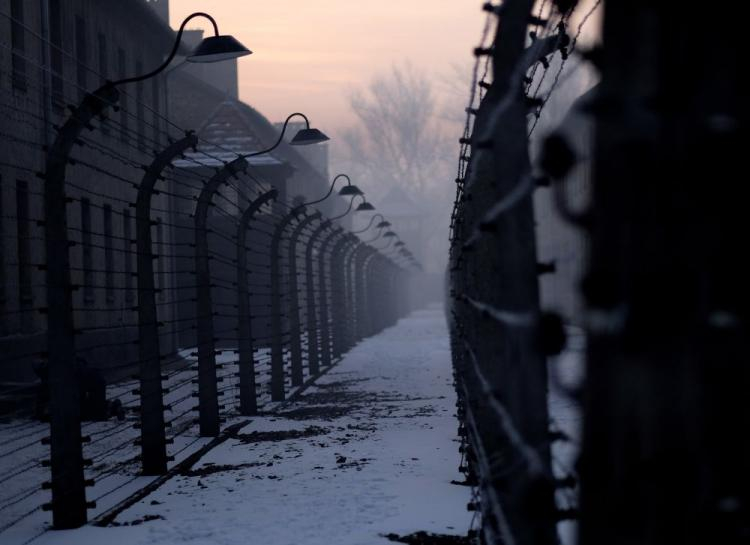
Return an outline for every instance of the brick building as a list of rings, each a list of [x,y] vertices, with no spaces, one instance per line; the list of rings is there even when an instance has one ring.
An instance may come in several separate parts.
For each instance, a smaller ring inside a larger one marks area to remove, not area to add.
[[[38,1],[0,0],[0,199],[0,348],[6,355],[0,374],[3,393],[35,382],[34,364],[43,359],[46,342],[43,180],[37,174],[45,171],[46,150],[71,112],[66,106],[75,104],[106,81],[144,73],[160,64],[174,43],[175,34],[168,24],[168,0],[42,0]],[[121,86],[120,110],[109,109],[107,119],[94,121],[94,131],[85,131],[72,153],[75,164],[68,165],[66,181],[68,228],[77,349],[90,366],[102,369],[110,381],[130,374],[137,364],[137,311],[134,202],[144,169],[171,138],[179,137],[178,127],[199,129],[203,139],[213,139],[224,151],[251,152],[270,146],[278,136],[278,129],[257,111],[237,99],[237,61],[217,64],[214,70],[196,70],[187,64],[143,82]],[[172,249],[180,231],[173,226],[184,220],[185,204],[186,186],[172,181],[171,189],[152,197],[153,242],[157,257],[154,264],[159,320],[168,325],[161,328],[161,353],[172,353],[183,345],[172,322],[177,312],[177,262]],[[326,147],[307,158],[285,143],[271,155],[256,162],[252,169],[264,182],[278,188],[283,198],[318,198],[328,187]],[[222,118],[241,128],[252,139],[242,148],[235,149],[210,129]],[[211,174],[216,165],[190,163],[199,176]],[[334,197],[321,206],[326,214],[345,205]],[[199,31],[190,32],[186,41],[194,40]]]
[[[7,356],[0,377],[3,383],[25,383],[35,378],[32,365],[46,345],[43,203],[43,181],[36,174],[44,171],[45,149],[55,138],[56,130],[70,114],[67,104],[77,104],[86,92],[98,88],[104,81],[146,72],[161,63],[174,41],[174,32],[140,0],[44,0],[40,1],[0,0],[0,115],[4,118],[0,130],[0,235],[0,348]],[[93,366],[108,369],[111,377],[127,371],[128,363],[137,360],[136,329],[135,259],[130,241],[134,236],[134,187],[143,175],[133,166],[150,163],[154,151],[166,143],[164,115],[167,93],[161,76],[144,82],[124,86],[119,111],[109,110],[109,120],[98,120],[93,131],[86,131],[71,154],[77,163],[68,167],[66,189],[72,283],[77,287],[73,294],[78,353]],[[156,269],[163,288],[169,280],[167,260],[157,260]],[[159,226],[154,228],[154,239],[163,243],[168,231]],[[156,196],[153,208],[167,210],[166,198]],[[169,336],[162,343],[170,350]],[[162,220],[158,212],[153,219]]]

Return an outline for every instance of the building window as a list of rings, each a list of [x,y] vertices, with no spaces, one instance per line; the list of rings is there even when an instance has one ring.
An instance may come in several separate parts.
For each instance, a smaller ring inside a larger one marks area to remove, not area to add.
[[[15,90],[22,91],[26,91],[27,87],[25,35],[24,22],[24,5],[23,0],[11,0],[11,17],[12,73],[12,86]]]
[[[50,56],[51,80],[51,98],[53,107],[60,112],[65,104],[64,96],[63,73],[63,56],[62,49],[63,41],[62,37],[63,31],[61,4],[60,0],[49,0],[48,5],[50,44],[49,52]]]
[[[92,238],[91,231],[91,207],[89,198],[81,198],[81,236],[82,258],[83,280],[83,288],[84,302],[89,304],[94,302],[94,283]]]
[[[124,263],[125,285],[125,301],[132,304],[135,300],[133,286],[133,274],[131,245],[132,233],[132,223],[130,211],[127,207],[123,211],[123,227]]]
[[[108,204],[104,204],[103,209],[104,249],[105,261],[105,283],[106,299],[107,303],[113,303],[115,299],[114,270],[114,260],[113,239],[112,228],[113,230],[112,217],[112,207]]]
[[[161,137],[160,130],[160,78],[157,76],[152,79],[152,97],[153,119],[153,139],[156,147],[160,148]]]
[[[164,259],[162,255],[164,250],[164,228],[161,219],[157,218],[154,254],[156,254],[155,265],[155,274],[157,294],[157,299],[163,301],[165,297],[165,276]]]
[[[108,57],[107,42],[105,34],[101,33],[98,33],[97,40],[98,64],[98,72],[103,81],[108,80]],[[102,132],[106,135],[110,135],[110,130],[107,123],[103,123],[101,126]]]
[[[120,94],[120,138],[122,142],[127,143],[128,141],[128,95],[124,92]],[[122,48],[118,48],[118,77],[122,79],[127,77],[127,64],[124,50]]]
[[[81,16],[75,16],[75,37],[76,69],[76,80],[80,95],[83,96],[88,92],[87,77],[88,52],[85,21]]]
[[[136,85],[136,107],[137,129],[137,146],[140,151],[146,151],[145,132],[144,92],[144,85],[142,81],[139,81]],[[136,74],[143,74],[143,65],[140,60],[136,62]]]
[[[32,301],[31,261],[30,234],[30,216],[28,182],[24,180],[18,180],[16,186],[16,202],[17,236],[18,273],[19,299],[21,305],[29,305]]]
[[[0,304],[4,304],[6,301],[6,247],[4,243],[5,239],[4,220],[3,215],[0,213]],[[3,205],[4,200],[3,197],[3,188],[2,177],[0,177],[0,211],[4,210]]]

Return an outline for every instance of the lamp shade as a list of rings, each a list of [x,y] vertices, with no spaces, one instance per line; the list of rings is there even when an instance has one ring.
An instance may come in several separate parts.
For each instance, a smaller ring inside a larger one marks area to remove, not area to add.
[[[249,55],[253,53],[231,35],[223,35],[221,36],[212,36],[203,39],[193,52],[186,60],[195,63],[209,63],[223,61]]]
[[[390,227],[391,225],[391,223],[387,221],[382,221],[377,224],[376,228],[380,229],[381,228]]]
[[[385,238],[390,238],[398,236],[394,232],[389,230],[382,236]]]
[[[396,247],[401,247],[405,245],[406,244],[402,241],[397,241],[395,244]]]
[[[357,207],[356,211],[370,211],[375,210],[375,207],[371,204],[365,201],[364,201]]]
[[[350,196],[361,195],[362,191],[355,185],[347,185],[342,187],[338,194],[341,196]]]
[[[324,142],[330,139],[320,130],[313,128],[306,128],[299,131],[293,138],[290,143],[295,146],[316,144]]]

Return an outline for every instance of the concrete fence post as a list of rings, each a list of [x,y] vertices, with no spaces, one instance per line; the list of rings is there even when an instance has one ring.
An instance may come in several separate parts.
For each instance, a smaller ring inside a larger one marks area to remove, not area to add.
[[[283,322],[281,298],[282,271],[281,266],[281,244],[284,232],[291,222],[304,213],[304,207],[295,207],[279,221],[273,232],[270,251],[270,274],[271,324],[271,389],[272,401],[283,401],[285,397],[285,376],[284,372],[283,335],[282,326]]]
[[[306,294],[307,318],[306,327],[308,338],[308,346],[307,350],[309,374],[313,376],[317,375],[319,371],[320,355],[320,344],[318,339],[319,331],[318,332],[319,323],[317,313],[320,306],[321,302],[316,303],[314,248],[319,238],[325,231],[331,227],[330,221],[326,220],[319,225],[313,232],[308,241],[305,251]]]
[[[354,264],[357,252],[362,243],[356,236],[353,236],[349,246],[345,249],[344,262],[345,311],[345,330],[344,341],[346,350],[351,349],[355,343],[356,318],[357,318],[356,310],[357,304],[354,268]]]
[[[155,293],[152,240],[151,203],[157,181],[162,179],[161,173],[177,157],[197,145],[198,139],[192,132],[188,132],[185,137],[171,144],[157,155],[152,163],[147,167],[138,189],[136,204],[136,241],[137,257],[139,380],[141,427],[141,461],[144,475],[159,475],[167,472],[167,460],[160,350],[159,325]]]
[[[51,503],[43,507],[52,511],[53,525],[56,529],[76,528],[86,523],[87,518],[81,437],[79,391],[76,367],[76,354],[71,282],[65,180],[72,147],[85,128],[93,131],[92,120],[103,113],[108,105],[117,103],[119,92],[113,86],[106,86],[93,94],[88,94],[59,130],[47,153],[44,174],[44,225],[46,260],[46,295],[48,325],[47,340],[47,354],[49,385],[50,431]]]
[[[328,292],[328,284],[327,271],[333,270],[332,263],[329,256],[328,249],[333,242],[340,236],[343,230],[340,226],[333,230],[322,242],[319,249],[318,259],[319,292],[320,322],[321,338],[320,345],[321,363],[324,368],[330,367],[332,363],[331,340],[330,322],[331,304]]]
[[[262,206],[277,198],[278,192],[275,188],[262,194],[252,201],[243,212],[238,228],[237,237],[236,275],[237,285],[237,305],[238,311],[237,328],[239,360],[238,367],[240,414],[247,416],[257,414],[257,398],[255,374],[254,342],[252,336],[252,323],[247,276],[247,234],[250,223]]]
[[[313,222],[321,218],[320,212],[316,212],[306,217],[296,225],[290,236],[288,251],[289,279],[289,303],[288,308],[290,343],[291,371],[291,381],[293,387],[302,385],[304,378],[302,359],[299,284],[297,274],[297,243],[304,229]]]
[[[362,279],[361,286],[361,293],[364,303],[361,312],[361,317],[359,321],[359,331],[360,339],[369,336],[371,329],[373,306],[373,300],[371,294],[371,285],[373,281],[370,274],[370,264],[374,256],[378,252],[374,248],[368,247],[362,259],[359,274]]]
[[[216,371],[215,344],[209,258],[207,219],[213,196],[228,179],[247,169],[248,164],[245,158],[240,157],[227,164],[211,177],[201,190],[196,207],[194,219],[196,290],[196,316],[198,351],[199,411],[200,435],[204,437],[216,437],[220,430],[217,376]]]
[[[344,340],[346,325],[345,275],[344,270],[345,263],[344,254],[347,247],[351,242],[350,233],[343,236],[335,243],[331,252],[331,270],[330,274],[331,282],[331,317],[332,351],[334,359],[340,357],[344,350]]]

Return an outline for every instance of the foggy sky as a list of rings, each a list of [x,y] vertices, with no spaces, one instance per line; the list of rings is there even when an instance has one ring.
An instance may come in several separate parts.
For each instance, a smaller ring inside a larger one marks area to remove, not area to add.
[[[365,86],[374,75],[397,63],[408,60],[431,76],[450,73],[452,63],[466,65],[472,62],[471,51],[478,42],[484,18],[479,0],[379,0],[375,2],[360,0],[278,0],[271,2],[252,0],[218,0],[207,4],[204,0],[171,0],[171,26],[176,27],[184,17],[195,11],[207,11],[216,18],[222,34],[233,34],[255,53],[239,60],[240,98],[258,109],[272,121],[277,121],[294,111],[302,111],[308,114],[315,125],[334,132],[352,121],[346,99],[348,90]],[[202,20],[195,20],[195,27],[209,29]]]

